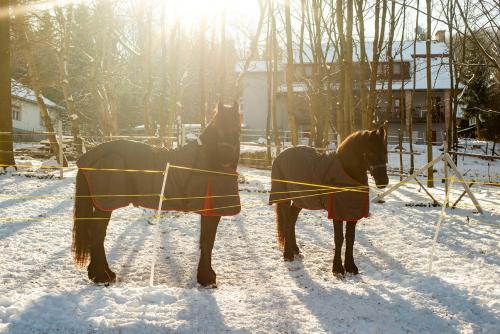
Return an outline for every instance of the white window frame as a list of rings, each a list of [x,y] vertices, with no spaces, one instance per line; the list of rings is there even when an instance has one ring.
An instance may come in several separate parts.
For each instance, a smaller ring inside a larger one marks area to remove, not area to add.
[[[12,104],[11,108],[12,112],[12,119],[16,121],[21,121],[22,119],[22,110],[21,106],[20,106],[16,104]]]

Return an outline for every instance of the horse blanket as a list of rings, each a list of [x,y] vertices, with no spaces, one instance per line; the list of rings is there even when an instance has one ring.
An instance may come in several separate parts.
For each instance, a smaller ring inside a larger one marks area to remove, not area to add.
[[[111,211],[131,204],[138,206],[154,209],[158,208],[164,173],[167,162],[171,164],[169,170],[164,193],[165,198],[162,204],[162,210],[172,210],[188,212],[195,212],[205,216],[224,216],[237,214],[240,210],[240,202],[238,190],[238,178],[234,170],[217,169],[215,173],[209,171],[214,169],[206,164],[200,144],[196,143],[191,143],[178,149],[172,150],[157,148],[142,143],[123,140],[119,140],[101,144],[83,155],[77,162],[78,167],[86,179],[94,206],[102,211]]]
[[[336,153],[322,154],[310,147],[302,146],[297,146],[284,151],[273,161],[271,193],[269,199],[269,204],[291,200],[294,206],[306,209],[315,210],[323,209],[327,210],[329,219],[348,221],[356,221],[369,215],[368,176],[361,182],[352,179],[344,170],[339,158]]]

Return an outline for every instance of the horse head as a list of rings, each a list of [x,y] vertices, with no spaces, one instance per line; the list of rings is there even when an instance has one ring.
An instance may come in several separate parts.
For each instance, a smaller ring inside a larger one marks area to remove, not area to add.
[[[346,172],[351,175],[354,179],[361,181],[366,178],[366,171],[369,170],[378,188],[384,188],[388,185],[387,166],[387,146],[386,131],[383,126],[378,129],[371,131],[357,131],[346,138],[337,149],[338,154]]]
[[[388,185],[387,164],[388,161],[387,156],[387,134],[383,125],[379,129],[368,132],[365,150],[363,157],[365,165],[374,179],[378,188],[384,188]]]
[[[234,101],[233,105],[225,105],[221,102],[219,102],[214,116],[203,132],[200,137],[204,151],[211,164],[215,168],[220,167],[236,169],[239,158],[240,148],[240,140],[239,142],[241,127],[239,109],[238,103]]]

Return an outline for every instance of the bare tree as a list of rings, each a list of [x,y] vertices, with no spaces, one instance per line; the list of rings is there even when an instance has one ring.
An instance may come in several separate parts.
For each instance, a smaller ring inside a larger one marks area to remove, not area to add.
[[[432,112],[433,108],[432,103],[432,88],[431,65],[431,33],[432,27],[431,23],[432,1],[430,0],[426,0],[427,19],[426,46],[426,76],[427,80],[426,101],[426,106],[427,110],[426,115],[426,124],[427,154],[427,158],[428,162],[432,161],[433,153],[433,144],[432,121]],[[428,168],[428,172],[427,183],[428,187],[433,187],[434,183],[433,182],[433,166]]]
[[[278,82],[278,58],[279,48],[277,38],[277,32],[275,14],[275,3],[273,2],[270,6],[270,17],[271,23],[270,36],[271,40],[272,60],[272,84],[271,107],[271,112],[272,126],[275,143],[277,152],[275,153],[278,154],[281,152],[281,145],[278,126],[277,121],[277,104]]]
[[[0,166],[11,166],[15,164],[13,149],[13,137],[12,133],[13,129],[12,119],[11,98],[11,84],[10,61],[10,28],[9,5],[9,0],[1,0],[0,3]]]
[[[377,96],[376,85],[377,85],[379,62],[383,44],[385,33],[385,29],[387,9],[387,0],[375,0],[375,35],[373,43],[373,51],[371,68],[370,81],[370,85],[368,105],[368,121],[371,127],[373,127],[373,122],[377,104]],[[382,16],[380,16],[380,6],[382,2]]]
[[[367,91],[365,83],[367,78],[366,73],[366,65],[368,62],[366,50],[365,39],[364,12],[364,8],[365,0],[356,0],[357,25],[358,29],[359,41],[360,52],[359,57],[359,84],[360,110],[362,118],[361,125],[363,129],[368,129],[370,128],[367,105]]]
[[[77,112],[73,95],[70,83],[70,77],[68,68],[69,64],[69,53],[71,45],[71,32],[73,20],[73,4],[68,4],[65,15],[61,7],[57,6],[55,8],[56,17],[59,23],[59,30],[61,34],[59,46],[57,49],[57,56],[59,72],[59,80],[63,92],[66,111],[71,122],[71,129],[77,152],[80,156],[82,153],[82,141],[80,137],[80,132],[79,117]]]
[[[290,0],[285,0],[285,15],[286,21],[285,25],[286,33],[287,60],[286,75],[287,99],[287,104],[288,122],[289,128],[291,132],[291,141],[294,146],[298,144],[297,128],[296,123],[294,112],[294,91],[293,87],[294,73],[294,64],[293,49],[292,32],[292,28],[290,6]]]
[[[43,122],[44,125],[48,133],[47,135],[52,153],[59,159],[59,152],[61,148],[56,138],[51,118],[43,97],[42,89],[39,72],[32,47],[31,26],[28,22],[25,11],[17,11],[15,20],[14,21],[14,27],[19,41],[19,45],[26,61],[31,88],[33,89]],[[63,161],[57,161],[64,166],[68,166],[67,161],[63,154]]]

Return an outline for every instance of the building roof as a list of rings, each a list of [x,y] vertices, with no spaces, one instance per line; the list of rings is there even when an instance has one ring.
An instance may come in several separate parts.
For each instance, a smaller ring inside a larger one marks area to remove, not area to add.
[[[426,41],[416,41],[415,46],[416,52],[414,52],[414,41],[403,41],[402,50],[403,61],[409,61],[415,58],[421,58],[426,56]],[[448,48],[445,42],[431,41],[431,56],[448,57]],[[331,45],[323,44],[323,51],[326,56],[326,62],[330,63],[338,60],[338,56],[334,49]],[[397,61],[401,59],[400,41],[393,42],[392,50],[393,58]],[[304,63],[309,64],[312,62],[312,55],[311,48],[305,44],[303,52],[303,59]],[[373,42],[366,42],[365,45],[366,54],[369,61],[373,61]],[[353,61],[357,62],[360,58],[360,50],[359,43],[355,43],[353,50]],[[380,56],[380,61],[383,61],[387,60],[387,45],[385,44]],[[300,50],[294,50],[294,63],[299,63],[299,54]]]
[[[403,61],[409,61],[418,58],[425,58],[426,54],[426,41],[416,41],[415,46],[416,52],[414,52],[414,41],[403,41],[402,54]],[[448,46],[443,42],[431,41],[431,55],[435,58],[441,58],[448,57]],[[264,60],[251,61],[247,72],[267,72],[267,62]],[[326,61],[330,63],[337,60],[338,58],[332,46],[328,46],[327,44],[323,44],[323,51],[326,55]],[[401,53],[400,51],[401,41],[393,42],[392,54],[395,61],[399,61]],[[303,60],[305,64],[311,64],[312,60],[312,53],[309,46],[305,44],[303,54]],[[373,42],[366,42],[365,47],[368,60],[373,61]],[[359,48],[359,44],[355,44],[353,52],[353,59],[355,62],[359,61],[359,56],[360,52]],[[239,73],[242,72],[245,61],[239,61],[235,66],[235,72]],[[384,45],[380,59],[380,61],[387,61],[386,49],[387,45]],[[294,63],[299,63],[299,51],[297,48],[294,52]],[[284,69],[284,64],[286,64],[286,56],[278,66],[280,71]]]
[[[11,93],[12,97],[15,97],[33,103],[37,103],[35,94],[33,90],[13,79],[11,81]],[[57,109],[63,109],[63,108],[44,96],[42,98],[47,107]]]
[[[415,85],[415,90],[423,90],[427,89],[426,58],[416,58],[415,62],[411,62],[410,71],[411,78],[403,81],[399,80],[393,80],[392,89],[397,90],[404,88],[404,90],[413,90],[413,66],[416,66]],[[431,59],[431,88],[434,90],[450,89],[451,87],[448,58],[435,57]],[[388,90],[388,80],[377,79],[376,90]],[[305,83],[294,83],[294,92],[303,92],[307,91],[307,87]],[[286,84],[281,84],[278,88],[278,93],[287,93]],[[464,87],[461,83],[458,87]]]

